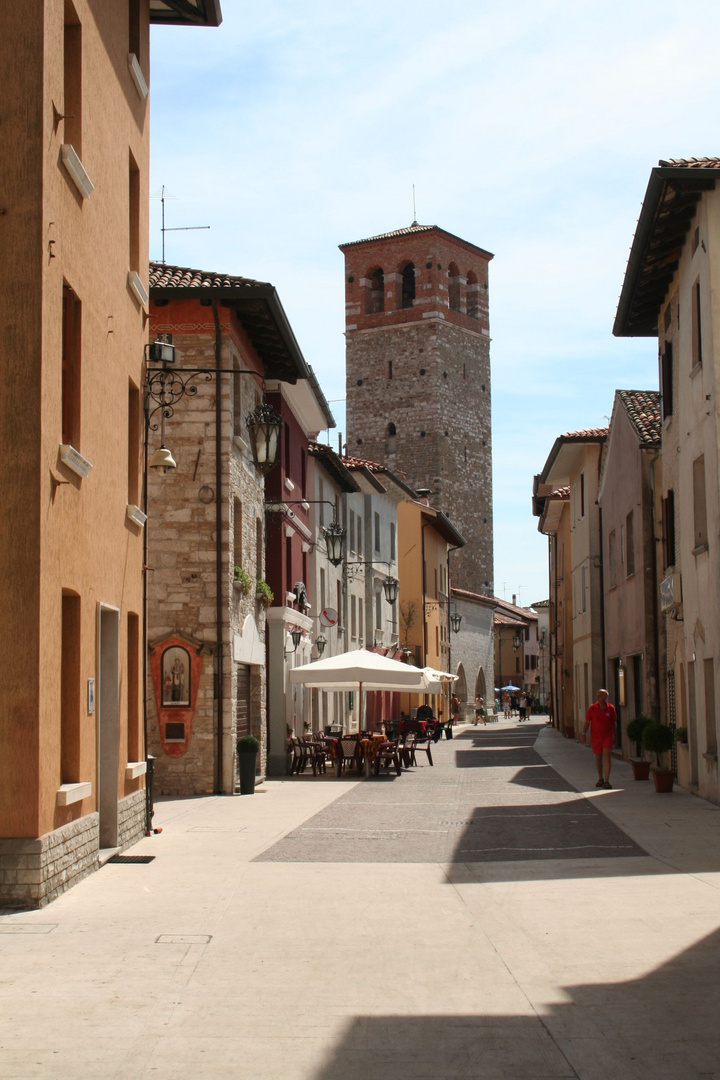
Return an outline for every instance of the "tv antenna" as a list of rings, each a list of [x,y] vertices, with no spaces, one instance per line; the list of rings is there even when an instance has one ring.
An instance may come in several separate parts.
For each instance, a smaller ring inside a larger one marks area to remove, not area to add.
[[[412,186],[413,200],[413,220],[412,225],[416,226],[418,224],[417,220],[416,207],[416,200],[415,185],[414,182]]]
[[[166,264],[165,253],[165,234],[169,231],[185,231],[210,230],[210,226],[171,227],[166,227],[165,222],[165,203],[167,199],[174,200],[178,197],[166,192],[165,184],[161,189],[160,199],[161,203],[161,223],[162,245],[162,263]]]

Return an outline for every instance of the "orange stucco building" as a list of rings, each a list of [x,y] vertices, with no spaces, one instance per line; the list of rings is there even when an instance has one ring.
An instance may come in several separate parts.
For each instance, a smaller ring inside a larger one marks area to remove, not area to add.
[[[142,384],[147,311],[149,22],[218,23],[218,5],[200,0],[184,6],[184,16],[170,0],[25,0],[0,5],[0,79],[6,88],[3,130],[0,291],[0,319],[4,388],[0,406],[2,515],[0,519],[0,568],[6,604],[0,639],[8,663],[0,687],[0,905],[40,906],[99,865],[103,852],[125,848],[145,832],[144,748],[142,696],[143,637]]]

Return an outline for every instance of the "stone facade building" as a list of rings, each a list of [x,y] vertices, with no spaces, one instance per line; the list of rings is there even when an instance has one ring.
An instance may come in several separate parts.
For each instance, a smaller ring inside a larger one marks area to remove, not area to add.
[[[345,257],[346,307],[347,451],[385,464],[416,490],[427,490],[432,504],[448,516],[468,542],[455,558],[453,584],[479,593],[492,594],[493,574],[492,466],[488,294],[488,265],[493,255],[435,226],[421,226],[414,222],[410,227],[339,246]]]
[[[265,581],[265,479],[252,461],[246,419],[261,401],[266,379],[293,382],[310,376],[274,288],[264,282],[151,263],[150,284],[154,334],[172,337],[176,359],[169,374],[185,380],[187,392],[173,404],[163,437],[178,466],[164,475],[148,470],[148,638],[151,651],[147,689],[149,750],[155,755],[156,791],[161,794],[186,795],[233,792],[237,781],[236,742],[240,735],[252,734],[260,739],[259,771],[264,774],[266,761],[266,608],[256,583]],[[179,663],[190,683],[173,700],[172,665]],[[149,453],[159,445],[159,411],[150,417]],[[184,373],[183,369],[222,369],[220,374]]]

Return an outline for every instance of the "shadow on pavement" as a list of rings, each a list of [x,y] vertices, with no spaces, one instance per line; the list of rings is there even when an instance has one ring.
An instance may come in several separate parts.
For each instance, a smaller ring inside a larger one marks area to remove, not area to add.
[[[568,1001],[544,1006],[525,1002],[530,1016],[474,1012],[472,994],[468,997],[468,1015],[358,1016],[350,1019],[343,1041],[334,1047],[313,1080],[395,1080],[468,1080],[472,1077],[557,1080],[570,1077],[598,1078],[621,1077],[625,1080],[651,1080],[659,1076],[675,1080],[698,1080],[719,1075],[720,1041],[716,1004],[720,997],[720,931],[715,932],[643,977],[627,981],[576,985],[562,988]]]

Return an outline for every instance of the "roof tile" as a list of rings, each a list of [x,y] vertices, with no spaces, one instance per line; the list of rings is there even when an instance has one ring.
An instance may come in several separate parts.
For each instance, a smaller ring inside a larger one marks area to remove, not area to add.
[[[617,394],[624,406],[628,416],[633,424],[642,445],[649,446],[661,446],[661,429],[660,396],[658,391],[617,390]]]
[[[210,272],[189,268],[150,262],[150,287],[192,288],[239,288],[267,284],[243,277]]]

